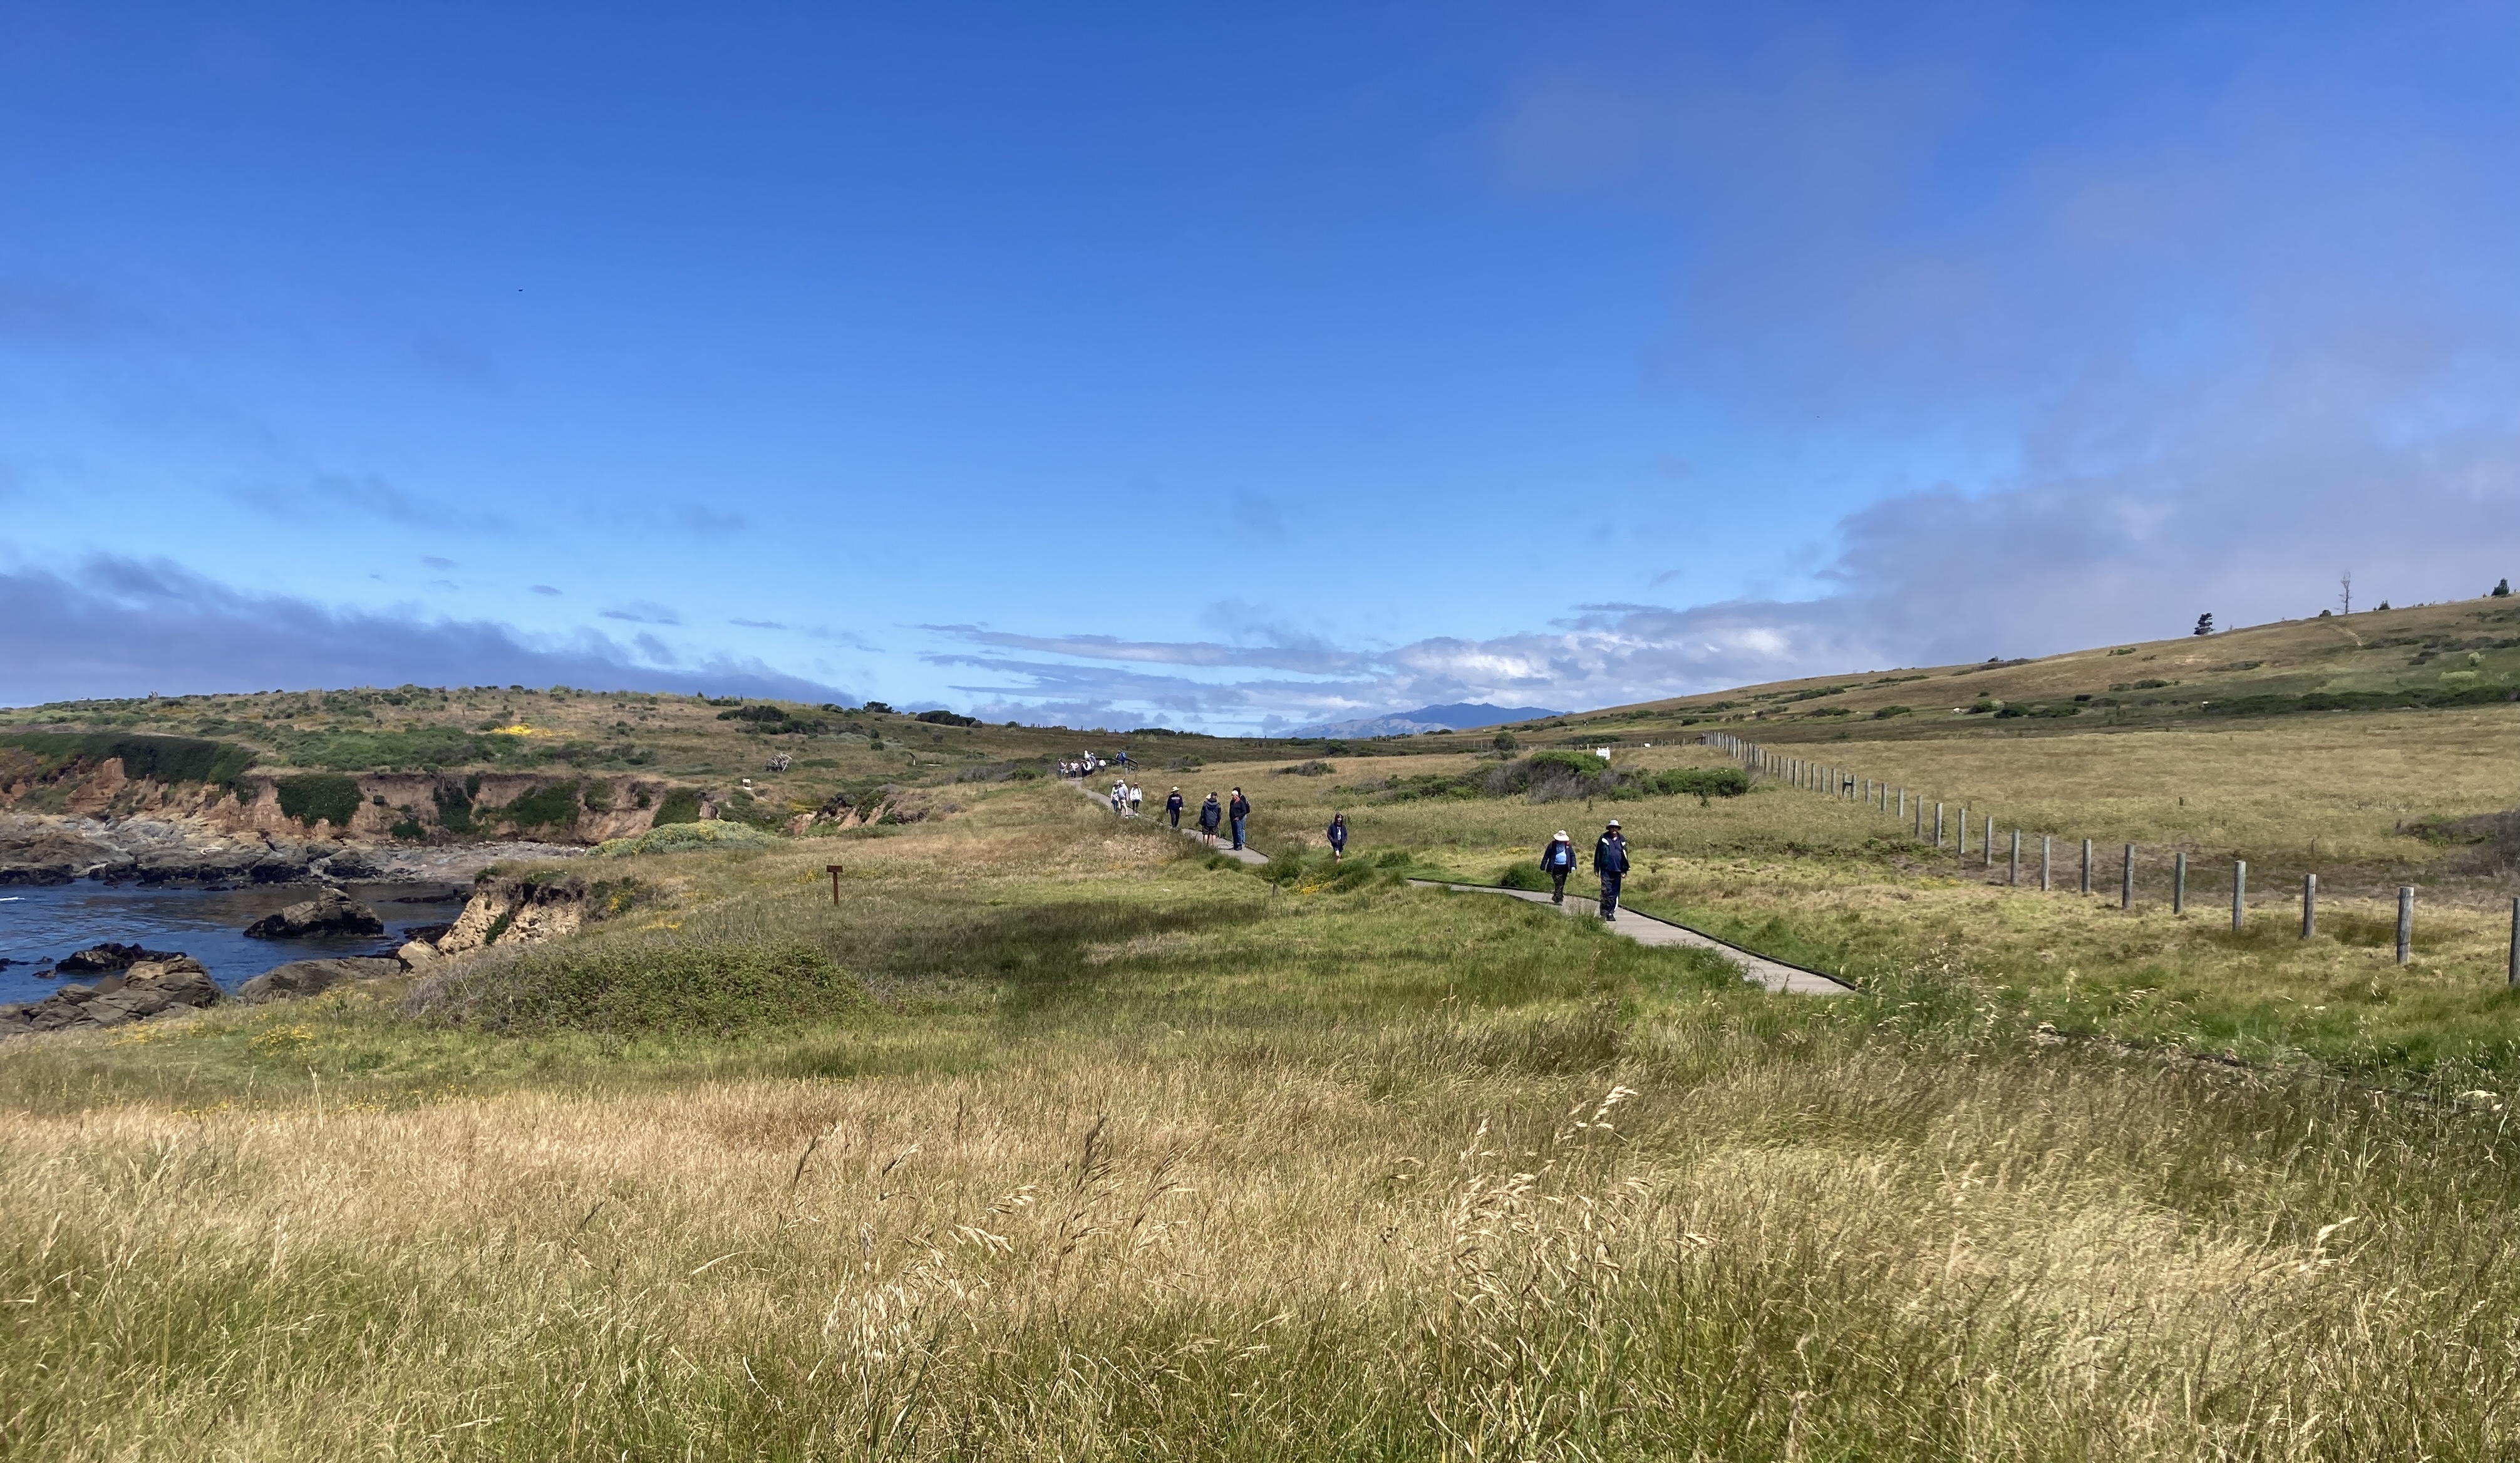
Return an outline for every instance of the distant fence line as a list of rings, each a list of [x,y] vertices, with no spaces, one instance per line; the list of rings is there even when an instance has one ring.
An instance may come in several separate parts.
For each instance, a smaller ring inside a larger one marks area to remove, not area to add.
[[[1732,756],[1753,779],[1764,778],[1790,788],[1864,804],[1912,827],[1913,838],[1939,850],[1948,847],[1962,859],[1970,853],[1970,808],[1935,800],[1928,819],[1926,800],[1908,789],[1860,775],[1851,768],[1798,756],[1723,732],[1709,732],[1698,740]],[[2415,888],[2402,885],[2398,890],[2395,960],[2404,966],[2411,957]],[[2230,924],[2235,934],[2247,928],[2247,861],[2232,860],[2230,890]],[[2126,842],[2122,848],[2118,885],[2120,908],[2133,910],[2136,897],[2138,844]],[[2300,938],[2311,939],[2317,931],[2318,876],[2305,873],[2300,897]],[[2185,851],[2174,852],[2170,894],[2173,913],[2184,914],[2187,901],[2189,862]],[[2048,892],[2055,887],[2055,835],[2038,833],[2038,889]],[[2024,830],[2014,827],[2004,853],[2006,884],[2017,888],[2023,883]],[[2506,983],[2520,986],[2520,896],[2512,899]],[[1978,849],[1984,869],[1997,867],[1999,828],[1996,816],[1984,813]],[[2095,870],[2095,842],[2086,837],[2080,843],[2079,892],[2092,894]]]

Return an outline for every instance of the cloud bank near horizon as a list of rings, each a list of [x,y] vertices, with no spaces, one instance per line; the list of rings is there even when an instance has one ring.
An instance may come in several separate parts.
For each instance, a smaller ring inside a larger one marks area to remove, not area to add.
[[[169,563],[100,556],[65,575],[31,568],[0,573],[0,702],[19,706],[83,698],[348,686],[520,684],[772,696],[817,702],[855,696],[751,660],[688,654],[650,633],[624,643],[589,630],[559,641],[530,637],[503,623],[329,608],[292,596],[248,594]]]

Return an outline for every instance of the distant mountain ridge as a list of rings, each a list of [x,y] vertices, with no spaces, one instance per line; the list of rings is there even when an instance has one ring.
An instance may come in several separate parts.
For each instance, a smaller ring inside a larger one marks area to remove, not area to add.
[[[1291,734],[1303,736],[1367,737],[1408,735],[1439,730],[1458,730],[1562,714],[1548,709],[1532,707],[1500,707],[1484,704],[1456,704],[1423,707],[1381,716],[1309,726]]]

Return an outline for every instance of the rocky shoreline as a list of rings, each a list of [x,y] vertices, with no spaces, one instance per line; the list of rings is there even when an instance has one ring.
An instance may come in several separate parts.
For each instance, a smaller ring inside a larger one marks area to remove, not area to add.
[[[86,878],[105,883],[218,888],[278,884],[328,884],[376,881],[459,882],[501,860],[571,857],[587,851],[580,846],[522,841],[433,845],[405,848],[359,846],[329,840],[292,840],[261,833],[229,835],[184,820],[135,816],[120,819],[0,812],[0,885],[63,885]]]

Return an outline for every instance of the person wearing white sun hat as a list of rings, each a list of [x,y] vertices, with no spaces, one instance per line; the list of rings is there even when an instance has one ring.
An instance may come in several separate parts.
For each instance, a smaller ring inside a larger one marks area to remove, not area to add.
[[[1619,820],[1612,818],[1608,822],[1593,855],[1593,867],[1600,882],[1600,914],[1605,921],[1614,921],[1623,878],[1631,866]]]
[[[1563,905],[1565,882],[1576,864],[1569,834],[1560,829],[1541,855],[1541,868],[1552,881],[1552,903]]]

